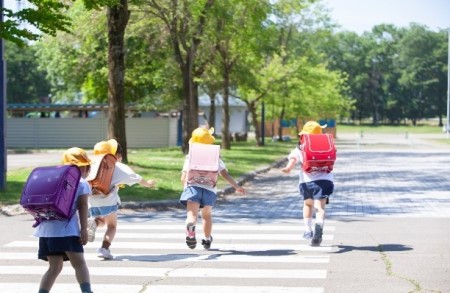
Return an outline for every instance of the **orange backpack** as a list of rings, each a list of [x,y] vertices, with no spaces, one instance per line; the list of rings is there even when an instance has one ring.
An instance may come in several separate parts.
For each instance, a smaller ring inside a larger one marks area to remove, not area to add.
[[[94,162],[91,166],[90,173],[86,179],[91,186],[93,195],[105,195],[109,194],[113,175],[117,159],[114,155],[110,154],[103,154],[94,156]]]

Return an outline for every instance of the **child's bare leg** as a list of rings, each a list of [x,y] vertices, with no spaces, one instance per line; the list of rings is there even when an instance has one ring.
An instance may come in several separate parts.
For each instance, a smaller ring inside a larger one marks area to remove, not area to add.
[[[187,246],[191,249],[195,249],[197,242],[195,235],[195,226],[197,221],[199,206],[200,208],[200,204],[192,201],[188,201],[187,204],[186,231],[186,242]]]
[[[325,218],[325,211],[326,199],[322,199],[318,200],[315,200],[314,203],[314,207],[316,210],[316,222],[320,224],[323,227],[324,222]]]
[[[196,225],[197,220],[198,216],[198,212],[200,205],[199,203],[191,201],[187,201],[187,211],[186,224],[191,224]]]
[[[314,205],[314,201],[311,199],[306,199],[308,200],[304,200],[303,211],[303,217],[305,229],[306,232],[312,231],[312,220],[314,208],[313,205]]]
[[[99,217],[95,218],[95,220],[98,228],[99,227],[103,227],[105,224],[105,219],[102,217]]]
[[[203,225],[203,229],[205,238],[207,239],[211,236],[212,228],[212,206],[206,206],[202,209],[201,216],[202,214]]]
[[[88,283],[90,283],[90,277],[88,268],[83,253],[73,252],[66,252],[66,253],[69,258],[71,264],[75,271],[76,278],[79,284]]]
[[[62,270],[63,268],[63,257],[61,256],[51,256],[51,255],[47,257],[49,265],[48,269],[42,277],[41,280],[40,285],[40,289],[50,291],[56,280],[56,279]]]
[[[117,228],[117,213],[112,213],[104,218],[107,229],[105,233],[104,238],[103,240],[109,242],[107,243],[112,243],[113,240],[116,234]],[[110,247],[104,247],[108,249]]]
[[[313,210],[314,202],[312,199],[306,199],[308,200],[304,200],[303,211],[303,218],[312,218],[313,214]]]

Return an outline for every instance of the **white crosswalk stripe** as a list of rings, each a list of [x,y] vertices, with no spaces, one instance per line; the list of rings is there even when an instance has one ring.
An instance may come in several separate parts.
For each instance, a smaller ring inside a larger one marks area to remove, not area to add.
[[[184,292],[207,293],[215,292],[213,293],[272,293],[324,293],[323,289],[319,288],[308,288],[267,286],[263,289],[258,286],[244,286],[240,287],[230,286],[185,286],[163,285],[156,285],[149,288],[143,288],[139,285],[96,284],[95,286],[96,292],[121,293],[137,292],[142,293],[171,293]],[[36,292],[36,284],[30,283],[2,283],[2,292]],[[77,285],[56,283],[52,289],[52,292],[59,293],[79,293],[79,289],[77,289]],[[21,291],[16,291],[19,287]]]
[[[139,293],[154,292],[158,293],[174,292],[255,293],[270,292],[323,293],[323,282],[327,276],[327,265],[330,261],[331,243],[335,229],[331,222],[326,227],[321,247],[312,247],[301,236],[303,228],[299,223],[267,224],[242,224],[214,223],[214,241],[210,250],[204,250],[199,242],[194,250],[188,249],[185,243],[184,226],[182,222],[171,223],[139,222],[133,223],[133,219],[127,217],[127,221],[119,220],[118,232],[111,248],[115,257],[114,261],[102,261],[97,257],[96,250],[100,245],[104,230],[99,228],[96,235],[96,241],[85,246],[85,257],[88,263],[94,293],[134,292]],[[38,240],[33,237],[26,237],[4,244],[0,256],[0,286],[3,292],[36,292],[42,274],[47,270],[47,263],[37,259]],[[67,263],[63,269],[51,292],[56,293],[80,292],[75,280],[73,268]],[[201,242],[202,227],[197,225],[197,240]],[[13,276],[27,276],[23,283]]]

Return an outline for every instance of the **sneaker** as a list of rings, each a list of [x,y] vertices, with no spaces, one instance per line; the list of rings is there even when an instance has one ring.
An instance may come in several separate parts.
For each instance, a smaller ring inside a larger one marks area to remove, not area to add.
[[[202,239],[202,244],[205,250],[206,249],[210,249],[211,245],[212,241],[213,243],[213,238],[214,237],[210,236],[210,240],[208,240]]]
[[[95,220],[95,218],[89,218],[88,221],[87,229],[88,233],[88,240],[89,242],[93,242],[95,239],[95,233],[97,228],[97,224]]]
[[[191,249],[194,249],[196,246],[197,242],[195,236],[195,225],[191,223],[187,225],[186,230],[186,242],[187,246]]]
[[[303,239],[309,240],[313,238],[313,231],[305,231],[303,235]]]
[[[96,255],[100,258],[107,259],[112,259],[114,258],[112,254],[111,254],[109,249],[103,248],[99,248],[98,250],[98,254]]]
[[[320,246],[320,245],[322,241],[323,228],[318,224],[315,224],[314,235],[311,241],[311,245],[314,246]]]

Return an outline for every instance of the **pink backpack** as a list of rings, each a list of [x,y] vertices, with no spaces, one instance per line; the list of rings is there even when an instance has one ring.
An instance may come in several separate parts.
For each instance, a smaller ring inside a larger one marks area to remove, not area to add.
[[[61,165],[59,166],[37,167],[30,174],[24,186],[20,202],[24,209],[30,213],[36,221],[33,227],[35,227],[44,221],[51,220],[66,220],[71,218],[74,213],[73,205],[77,194],[77,190],[81,175],[80,169],[74,165]]]
[[[189,162],[187,176],[187,180],[188,184],[193,184],[193,183],[205,185],[209,185],[213,187],[216,185],[218,179],[219,163],[220,147],[219,145],[215,145],[192,143],[189,148]]]

